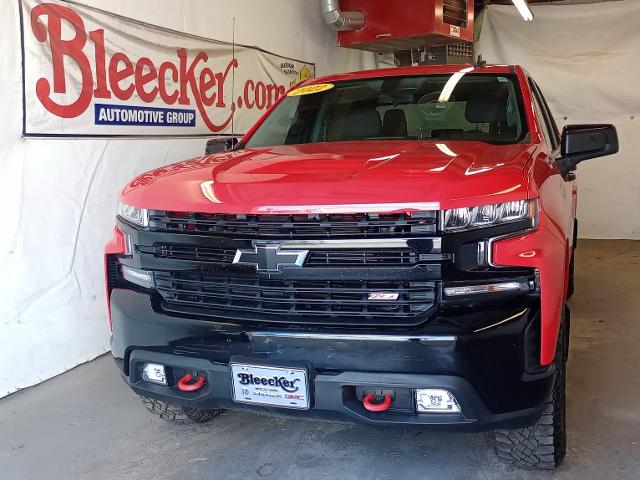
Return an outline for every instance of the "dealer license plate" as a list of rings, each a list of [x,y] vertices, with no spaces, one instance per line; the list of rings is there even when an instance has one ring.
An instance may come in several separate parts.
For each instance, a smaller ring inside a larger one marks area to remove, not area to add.
[[[309,402],[308,376],[306,369],[294,368],[270,367],[241,364],[231,364],[231,370],[234,401],[242,403],[273,406],[298,409],[309,409]]]

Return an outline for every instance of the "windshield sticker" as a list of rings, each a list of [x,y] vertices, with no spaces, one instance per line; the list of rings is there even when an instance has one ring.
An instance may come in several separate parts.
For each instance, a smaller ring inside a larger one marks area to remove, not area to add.
[[[334,84],[330,83],[319,83],[321,84],[316,84],[305,86],[295,89],[291,91],[286,95],[290,96],[297,96],[313,94],[325,91],[334,88]]]

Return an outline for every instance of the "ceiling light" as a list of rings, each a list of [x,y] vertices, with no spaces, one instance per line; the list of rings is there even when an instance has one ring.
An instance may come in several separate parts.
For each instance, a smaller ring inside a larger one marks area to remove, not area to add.
[[[518,10],[520,14],[525,21],[533,21],[534,15],[529,6],[526,0],[512,0],[513,3]]]

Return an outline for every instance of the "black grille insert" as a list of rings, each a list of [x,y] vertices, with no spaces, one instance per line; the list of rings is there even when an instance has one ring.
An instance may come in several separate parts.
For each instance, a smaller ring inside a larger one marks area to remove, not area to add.
[[[162,258],[166,258],[195,261],[217,263],[232,263],[236,253],[236,249],[224,249],[212,247],[200,246],[184,244],[175,245],[169,244],[156,244],[153,249],[155,255]]]
[[[306,214],[284,215],[262,215],[190,213],[151,210],[149,214],[149,227],[150,231],[181,233],[207,234],[215,236],[231,236],[235,238],[317,238],[354,237],[358,238],[406,236],[428,236],[436,233],[436,211],[406,213],[380,214],[374,213],[346,214]]]
[[[119,275],[120,265],[115,255],[107,255],[107,284],[109,290],[113,289],[119,281],[120,273]]]
[[[374,266],[409,266],[417,263],[421,257],[412,248],[368,248],[366,249],[311,249],[305,262],[304,267],[321,267],[362,266],[367,267]],[[153,254],[157,257],[211,263],[232,264],[237,250],[185,244],[155,244],[154,247],[140,247],[140,251]]]
[[[311,250],[307,259],[304,265],[311,267],[332,266],[330,267],[347,266],[398,266],[415,264],[418,260],[418,254],[413,250],[409,248],[400,248],[398,249],[380,249],[352,250],[348,249],[340,250],[335,250],[331,249],[325,250]]]
[[[162,307],[165,311],[185,314],[206,315],[233,319],[266,322],[354,325],[415,325],[435,302],[436,282],[380,281],[327,281],[305,280],[278,280],[255,278],[232,278],[216,276],[211,274],[188,271],[184,272],[155,272],[156,287],[162,298]],[[375,300],[370,296],[375,293],[384,293],[383,299]]]

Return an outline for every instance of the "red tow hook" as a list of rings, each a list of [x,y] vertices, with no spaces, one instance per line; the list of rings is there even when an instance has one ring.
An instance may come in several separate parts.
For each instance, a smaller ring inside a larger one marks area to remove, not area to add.
[[[384,400],[379,403],[372,403],[376,396],[373,394],[366,394],[363,399],[363,405],[366,410],[373,412],[383,412],[389,409],[391,405],[392,400],[390,395],[384,395]]]
[[[203,387],[205,383],[205,377],[198,377],[194,382],[190,383],[193,379],[192,374],[185,374],[178,382],[178,389],[187,392],[192,391],[196,391]]]

